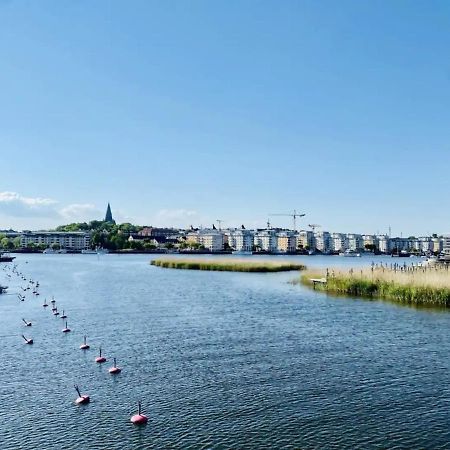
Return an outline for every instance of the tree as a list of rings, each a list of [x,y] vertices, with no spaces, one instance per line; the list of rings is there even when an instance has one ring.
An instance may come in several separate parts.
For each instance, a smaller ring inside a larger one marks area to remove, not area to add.
[[[14,237],[13,242],[14,246],[16,249],[21,247],[21,238],[19,236],[15,238]]]

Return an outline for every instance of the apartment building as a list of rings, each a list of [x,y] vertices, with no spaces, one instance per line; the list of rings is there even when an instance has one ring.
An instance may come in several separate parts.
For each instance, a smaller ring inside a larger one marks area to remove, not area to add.
[[[262,230],[259,230],[255,233],[254,238],[254,245],[260,249],[260,250],[268,252],[273,253],[277,252],[278,244],[277,234],[276,230],[270,229],[266,229]]]
[[[191,231],[187,233],[186,238],[187,242],[196,243],[202,245],[206,249],[212,252],[218,252],[224,250],[224,237],[223,233],[219,230],[215,229],[201,229],[199,230]]]
[[[331,243],[331,235],[329,232],[325,231],[316,231],[314,234],[315,244],[315,248],[319,251],[323,253],[327,253],[331,251],[332,250]]]
[[[296,247],[300,249],[315,249],[315,245],[314,234],[312,231],[308,230],[301,230],[297,235],[297,240]]]
[[[297,241],[296,233],[292,231],[282,231],[277,233],[277,252],[282,253],[293,253],[296,251]]]
[[[347,238],[346,234],[340,233],[332,233],[331,236],[331,250],[338,253],[343,252],[348,249]]]
[[[26,231],[20,234],[20,244],[22,248],[26,248],[29,244],[42,245],[49,247],[54,244],[58,245],[62,248],[72,250],[82,250],[90,248],[90,233],[86,232],[65,232],[43,231]]]
[[[347,234],[347,246],[349,250],[356,251],[362,250],[364,247],[364,242],[361,234]]]
[[[226,240],[231,248],[236,251],[243,251],[247,252],[252,251],[254,243],[254,233],[252,230],[248,230],[242,227],[241,229],[227,230],[225,233]]]

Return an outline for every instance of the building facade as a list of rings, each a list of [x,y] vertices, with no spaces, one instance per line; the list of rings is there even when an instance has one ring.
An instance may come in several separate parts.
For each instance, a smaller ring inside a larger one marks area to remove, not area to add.
[[[90,248],[90,233],[86,232],[64,232],[42,231],[28,231],[20,234],[20,244],[22,248],[26,248],[29,244],[40,245],[44,245],[48,248],[54,244],[58,245],[62,248],[72,250],[82,250]]]

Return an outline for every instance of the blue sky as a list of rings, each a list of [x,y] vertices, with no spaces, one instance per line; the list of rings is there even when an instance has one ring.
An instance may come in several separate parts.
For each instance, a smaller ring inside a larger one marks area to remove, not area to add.
[[[226,226],[263,226],[269,214],[298,210],[308,213],[302,224],[317,223],[332,231],[365,232],[387,231],[390,224],[394,234],[420,234],[450,231],[450,3],[446,1],[199,1],[50,1],[0,0],[0,152],[3,170],[0,179],[0,228],[42,228],[74,220],[88,220],[101,217],[109,200],[118,219],[154,225],[208,225],[216,219],[223,219]],[[290,218],[273,217],[273,225],[290,225]]]

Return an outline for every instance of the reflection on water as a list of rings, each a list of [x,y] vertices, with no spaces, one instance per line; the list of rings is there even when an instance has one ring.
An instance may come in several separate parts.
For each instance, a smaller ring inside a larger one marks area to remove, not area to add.
[[[400,307],[384,302],[371,302],[349,299],[334,300],[289,282],[296,274],[257,274],[164,270],[149,265],[147,256],[85,255],[20,255],[17,259],[19,269],[41,283],[39,298],[28,294],[24,303],[14,295],[20,284],[15,278],[7,280],[1,270],[0,283],[9,284],[11,295],[0,295],[1,370],[0,375],[0,449],[39,449],[258,448],[448,448],[450,440],[449,386],[450,314]],[[299,257],[308,265],[336,266],[370,264],[370,258]],[[72,333],[62,334],[63,321],[41,306],[45,295],[49,300],[52,294],[67,315]],[[129,421],[140,398],[150,421],[145,428],[135,428]],[[91,396],[90,405],[74,407],[74,383]],[[107,372],[115,356],[124,371],[115,378]],[[102,365],[93,362],[100,344],[110,361]],[[92,348],[85,352],[78,349],[85,333]],[[27,346],[20,337],[21,333],[32,335],[36,344]],[[24,326],[21,317],[33,322],[31,329]]]

